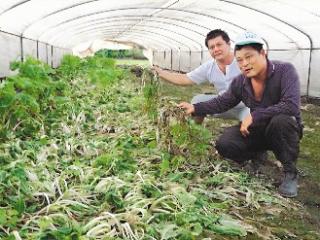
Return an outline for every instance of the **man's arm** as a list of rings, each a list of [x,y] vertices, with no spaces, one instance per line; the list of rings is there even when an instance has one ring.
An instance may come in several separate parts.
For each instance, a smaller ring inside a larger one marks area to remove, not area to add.
[[[298,116],[300,111],[300,87],[298,75],[295,69],[291,63],[286,66],[285,72],[280,79],[281,83],[281,95],[280,100],[277,104],[270,106],[266,108],[259,108],[252,112],[253,123],[255,122],[267,120],[279,114],[285,114],[291,116]]]
[[[177,85],[191,85],[196,83],[192,81],[192,80],[188,78],[186,74],[176,73],[164,70],[158,67],[154,66],[153,68],[158,74],[160,78],[162,78],[167,81]]]

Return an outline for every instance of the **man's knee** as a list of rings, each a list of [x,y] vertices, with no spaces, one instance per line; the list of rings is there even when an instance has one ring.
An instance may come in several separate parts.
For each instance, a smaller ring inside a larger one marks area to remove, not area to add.
[[[289,116],[281,114],[281,115],[276,116],[271,119],[269,125],[267,126],[266,133],[267,140],[277,157],[282,163],[293,162],[295,161],[298,155],[299,149],[299,139],[300,129],[294,117]]]
[[[230,154],[228,154],[230,151],[230,146],[229,142],[224,139],[225,138],[220,137],[216,142],[216,143],[215,147],[219,154],[224,157],[229,157],[228,155]]]
[[[237,157],[239,154],[239,148],[234,140],[231,139],[223,135],[217,140],[215,148],[222,157],[233,159]]]
[[[207,101],[218,96],[214,95],[208,94],[197,94],[199,95],[195,95],[191,100],[191,104],[196,104],[198,103]]]
[[[196,104],[200,102],[201,102],[201,100],[198,95],[197,95],[193,97],[190,102],[192,104]]]
[[[243,163],[245,161],[249,159],[248,154],[245,150],[241,150],[241,147],[236,142],[228,140],[224,138],[221,138],[217,140],[215,148],[222,157],[230,159],[239,163]]]
[[[281,115],[274,116],[270,121],[267,128],[267,131],[272,131],[276,132],[286,130],[290,131],[291,130],[297,130],[297,123],[294,117],[292,116],[287,115],[283,114],[279,114]]]

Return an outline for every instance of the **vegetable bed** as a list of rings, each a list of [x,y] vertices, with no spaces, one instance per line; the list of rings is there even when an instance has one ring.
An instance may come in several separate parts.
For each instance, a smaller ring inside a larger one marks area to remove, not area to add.
[[[289,229],[281,229],[268,223],[282,214],[302,210],[298,204],[277,194],[273,186],[234,167],[215,153],[213,146],[213,133],[206,128],[195,124],[176,108],[177,99],[160,95],[163,90],[156,76],[146,69],[134,73],[129,69],[117,68],[113,60],[100,57],[81,59],[71,56],[65,56],[59,69],[55,69],[29,57],[24,63],[14,62],[11,68],[20,71],[16,76],[10,77],[1,83],[0,94],[1,111],[0,134],[0,239],[195,239],[292,239],[298,236]]]

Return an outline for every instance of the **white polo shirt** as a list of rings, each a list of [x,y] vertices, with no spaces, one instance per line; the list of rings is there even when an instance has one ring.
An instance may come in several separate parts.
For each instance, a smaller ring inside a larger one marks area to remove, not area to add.
[[[237,63],[235,59],[234,58],[231,64],[226,66],[226,75],[222,72],[217,64],[214,60],[210,60],[201,65],[197,68],[191,72],[187,73],[187,77],[191,80],[197,84],[199,84],[203,83],[207,81],[214,85],[214,86],[217,90],[219,94],[220,95],[227,90],[234,77],[238,76],[241,73]]]

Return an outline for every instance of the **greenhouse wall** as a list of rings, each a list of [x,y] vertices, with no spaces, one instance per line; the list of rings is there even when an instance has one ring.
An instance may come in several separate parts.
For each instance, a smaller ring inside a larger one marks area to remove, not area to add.
[[[165,69],[168,69],[180,72],[187,72],[196,67],[200,65],[201,59],[201,52],[179,51],[168,50],[164,51],[154,51],[153,58],[153,64],[161,67]]]
[[[162,51],[156,51],[154,52],[153,53],[153,64],[159,66],[164,67],[163,62],[164,56],[164,52]]]
[[[20,37],[18,37],[14,35],[1,32],[0,33],[0,46],[2,46],[0,49],[0,77],[10,76],[11,75],[15,73],[11,71],[10,70],[10,62],[16,60],[20,60],[21,58],[21,44]]]
[[[66,54],[71,54],[71,50],[55,47],[53,47],[45,43],[39,42],[26,38],[22,38],[16,35],[0,31],[0,46],[5,46],[0,49],[0,76],[1,78],[15,74],[15,72],[10,71],[10,62],[18,60],[25,60],[29,56],[36,58],[48,64],[53,67],[58,67],[62,58]]]
[[[48,59],[47,44],[39,42],[38,45],[38,56],[39,60],[44,61],[42,62],[48,63],[47,60]]]
[[[172,55],[171,50],[165,50],[164,55],[165,56],[164,59],[164,68],[168,69],[172,69],[172,65],[171,62],[172,60],[171,55],[171,53]]]
[[[48,55],[47,56],[47,62],[51,67],[53,65],[52,58],[53,51],[52,50],[52,46],[51,45],[47,45],[46,49],[47,48]]]
[[[172,51],[172,70],[176,71],[180,71],[180,51]]]
[[[58,67],[60,59],[61,51],[58,49],[54,47],[52,49],[52,67],[54,68]]]
[[[52,66],[53,68],[57,68],[59,65],[61,61],[61,60],[65,54],[71,54],[71,51],[67,51],[69,50],[53,47],[52,50]]]
[[[211,57],[209,51],[207,50],[203,50],[202,53],[201,60],[201,64],[205,63],[206,62],[211,59],[213,58]]]
[[[318,49],[312,51],[312,58],[310,70],[310,79],[309,92],[309,96],[315,96],[319,98],[320,98],[320,79],[319,81],[320,75],[320,49]]]
[[[23,45],[22,44],[23,48],[23,58],[26,59],[26,57],[30,56],[34,58],[37,58],[37,42],[29,39],[24,38],[22,41]]]
[[[180,56],[180,68],[179,70],[183,72],[189,72],[191,69],[190,63],[191,61],[191,52],[189,51],[181,51]]]
[[[201,63],[201,52],[195,51],[193,52],[191,52],[191,56],[190,63],[191,64],[190,69],[194,69],[200,65]]]
[[[293,64],[296,68],[300,79],[301,87],[301,94],[306,96],[307,92],[307,85],[308,77],[309,65],[310,51],[308,50],[301,50],[275,51],[269,50],[268,53],[269,59],[274,60],[279,60],[289,62]]]

